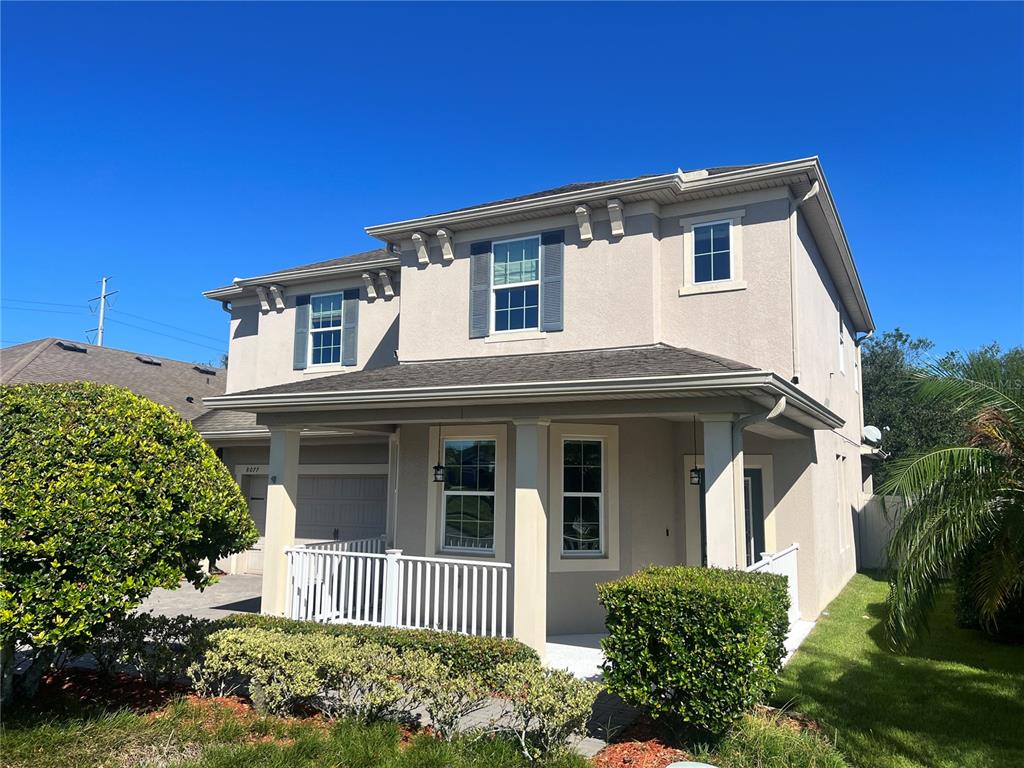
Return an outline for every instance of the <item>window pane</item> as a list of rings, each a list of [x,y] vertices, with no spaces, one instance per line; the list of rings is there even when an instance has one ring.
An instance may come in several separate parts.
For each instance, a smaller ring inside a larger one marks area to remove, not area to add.
[[[712,228],[708,226],[700,226],[693,229],[695,242],[694,253],[697,254],[711,253],[712,248]]]
[[[563,448],[563,464],[569,465],[582,466],[582,443],[578,441],[565,441]]]
[[[341,359],[341,333],[338,329],[333,331],[320,331],[312,333],[312,364],[316,365],[320,364],[339,363]]]
[[[601,467],[601,443],[598,441],[585,441],[581,443],[582,449],[582,461],[583,465]]]
[[[444,545],[449,547],[493,550],[494,511],[493,495],[480,495],[447,495],[445,503]]]
[[[582,468],[582,486],[581,490],[585,492],[600,493],[602,489],[601,484],[601,468],[599,467],[586,467]]]
[[[583,491],[583,471],[581,467],[573,466],[565,466],[563,469],[563,492],[570,493],[576,493]]]
[[[502,331],[509,330],[509,316],[507,310],[497,310],[495,317],[495,331]]]
[[[513,309],[508,312],[509,317],[508,326],[509,330],[520,330],[525,328],[525,314],[523,309]]]
[[[712,280],[712,256],[709,254],[695,256],[694,263],[694,280],[698,283]]]
[[[342,293],[313,297],[311,301],[311,325],[312,329],[340,327],[342,323]]]
[[[534,328],[538,327],[538,309],[535,307],[530,307],[524,310],[524,327],[529,328]]]
[[[729,237],[730,225],[727,223],[714,224],[710,229],[712,230],[712,250],[717,251],[729,250]]]
[[[713,280],[726,280],[730,278],[730,265],[729,252],[717,253],[713,255]]]
[[[539,273],[539,242],[535,237],[530,239],[494,244],[493,273],[493,281],[495,286],[523,282],[537,281]]]

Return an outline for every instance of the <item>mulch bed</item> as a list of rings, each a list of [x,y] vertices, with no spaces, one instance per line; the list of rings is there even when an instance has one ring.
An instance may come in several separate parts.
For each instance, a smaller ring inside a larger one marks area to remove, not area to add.
[[[45,709],[71,702],[117,709],[127,709],[140,714],[164,708],[172,701],[187,693],[188,689],[182,686],[153,687],[136,675],[121,674],[109,677],[87,669],[71,668],[45,675],[42,679],[37,697],[30,704],[33,708]]]
[[[684,750],[673,746],[647,716],[640,716],[596,755],[593,761],[597,768],[664,768],[674,762],[689,760],[692,756]]]

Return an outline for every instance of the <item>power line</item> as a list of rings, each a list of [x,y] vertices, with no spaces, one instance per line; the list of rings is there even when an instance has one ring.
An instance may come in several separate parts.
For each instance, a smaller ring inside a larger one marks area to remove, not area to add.
[[[111,308],[111,311],[118,314],[136,318],[143,321],[189,334],[216,341],[222,342],[223,339],[194,331],[178,326],[159,321],[156,321],[146,317],[117,309]]]
[[[224,352],[224,346],[216,347],[176,336],[115,319],[111,317],[110,322],[111,322],[145,332],[176,340],[184,343],[209,349],[220,352]]]
[[[58,310],[44,309],[32,307],[21,307],[5,305],[0,305],[0,308],[7,310],[26,311],[31,312],[53,314],[80,315],[87,312],[87,310],[83,308],[77,312],[66,310]]]
[[[29,300],[13,298],[7,298],[3,301],[12,301],[16,303],[23,303],[27,304],[51,306],[70,307],[81,307],[81,304],[75,304]]]

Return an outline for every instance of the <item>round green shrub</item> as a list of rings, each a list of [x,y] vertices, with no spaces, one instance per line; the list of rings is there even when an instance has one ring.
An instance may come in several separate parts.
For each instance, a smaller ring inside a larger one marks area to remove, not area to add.
[[[50,649],[83,643],[100,627],[134,609],[155,587],[176,587],[183,578],[199,588],[211,582],[200,563],[249,548],[257,535],[243,497],[232,477],[194,428],[170,409],[113,386],[78,382],[0,386],[0,536],[4,550],[0,589],[0,637],[8,654],[15,644]]]
[[[654,717],[668,717],[698,730],[719,734],[772,692],[783,659],[789,600],[784,576],[695,567],[652,567],[624,578],[598,586],[600,599],[607,611],[608,637],[601,642],[606,657],[605,680],[608,689],[634,705],[647,708]]]

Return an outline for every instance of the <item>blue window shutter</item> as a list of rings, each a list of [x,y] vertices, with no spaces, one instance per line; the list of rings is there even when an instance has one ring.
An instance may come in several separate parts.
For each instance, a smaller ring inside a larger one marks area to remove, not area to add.
[[[471,339],[489,336],[491,303],[490,298],[491,290],[490,286],[492,262],[491,241],[483,241],[471,244],[470,253],[470,298],[469,335]]]
[[[310,317],[310,295],[300,295],[296,297],[294,342],[293,353],[293,370],[304,370],[307,366],[308,344]]]
[[[360,290],[357,288],[344,290],[342,309],[343,320],[342,335],[342,365],[351,366],[357,365],[358,355],[357,345],[359,300]]]
[[[548,332],[563,330],[564,236],[563,230],[542,233],[541,238],[541,330]]]

